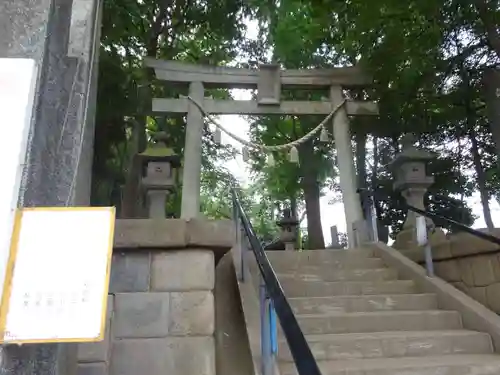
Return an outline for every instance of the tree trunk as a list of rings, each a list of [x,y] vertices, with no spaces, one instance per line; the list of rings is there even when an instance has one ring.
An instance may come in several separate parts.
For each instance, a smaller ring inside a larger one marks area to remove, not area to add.
[[[140,195],[140,189],[139,187],[141,175],[141,166],[137,154],[143,150],[145,146],[145,122],[142,126],[140,117],[134,124],[134,128],[132,132],[132,137],[130,141],[130,157],[127,164],[127,172],[122,199],[122,207],[121,218],[136,218],[141,216],[142,197]]]
[[[400,152],[399,135],[394,134],[391,138],[391,141],[392,145],[395,155],[398,155]]]
[[[471,152],[472,150],[473,161],[477,177],[478,188],[479,188],[481,202],[483,210],[484,218],[488,229],[494,229],[494,224],[492,219],[491,212],[489,204],[489,195],[486,186],[486,176],[481,162],[481,158],[478,145],[475,131],[472,128],[469,133],[469,138],[471,142],[472,146]]]
[[[290,196],[290,204],[291,216],[297,220],[298,220],[297,203],[297,199],[295,195]],[[300,249],[300,222],[297,226],[296,231],[297,236],[296,238],[295,245],[295,249]]]
[[[463,79],[466,91],[465,100],[466,117],[468,134],[472,147],[472,153],[474,166],[476,173],[477,182],[480,194],[480,197],[483,209],[484,218],[488,229],[493,229],[494,226],[491,215],[491,211],[489,205],[489,195],[486,186],[486,175],[481,162],[481,157],[477,140],[477,134],[475,130],[476,122],[476,112],[473,107],[471,91],[473,89],[470,84],[470,77],[464,68],[463,71]]]
[[[140,191],[141,165],[136,155],[144,150],[147,146],[146,128],[147,116],[151,104],[150,85],[154,80],[154,73],[148,68],[137,92],[139,107],[134,126],[131,144],[131,151],[129,162],[127,168],[127,173],[122,201],[122,215],[126,218],[131,218],[143,216],[144,203]],[[165,30],[166,20],[172,7],[173,1],[171,0],[159,1],[159,8],[150,30],[148,40],[146,44],[146,53],[148,57],[156,58],[158,54],[160,36]]]
[[[367,189],[368,187],[367,183],[366,162],[366,146],[367,136],[365,132],[360,129],[356,134],[355,138],[356,144],[356,160],[357,182],[357,189]],[[361,205],[363,212],[363,216],[366,220],[366,213],[369,206],[369,197],[367,197],[366,192],[360,194]]]
[[[366,133],[360,131],[356,135],[355,139],[356,143],[356,162],[357,178],[357,182],[358,188],[367,188],[366,158],[366,147],[367,137]]]
[[[457,141],[458,145],[457,149],[458,163],[459,173],[462,174],[463,169],[462,164],[463,166],[463,149],[462,138],[461,134],[457,134]],[[461,192],[460,199],[461,205],[466,208],[465,197],[465,192],[463,189]],[[465,221],[466,211],[462,209],[462,213],[459,221],[463,222]]]
[[[297,200],[295,196],[291,196],[290,199],[290,203],[291,215],[296,218],[297,218]]]
[[[381,221],[381,211],[379,203],[377,197],[376,193],[378,188],[378,167],[380,155],[379,156],[378,139],[375,135],[373,138],[373,159],[372,164],[373,162],[371,173],[371,189],[374,194],[373,199],[374,206],[376,211],[377,219]]]
[[[473,2],[475,7],[478,12],[480,20],[483,24],[484,31],[486,34],[489,46],[494,50],[498,57],[500,57],[500,34],[497,26],[495,21],[494,14],[498,5],[498,1],[474,0]]]
[[[497,162],[500,170],[500,97],[497,93],[500,89],[500,72],[495,69],[490,69],[485,71],[483,79],[483,83],[485,92],[487,111],[490,129],[493,139],[497,156]]]
[[[307,224],[309,248],[312,249],[324,249],[325,247],[321,221],[320,200],[320,189],[318,181],[318,175],[314,160],[313,149],[313,145],[311,141],[303,143],[299,148],[299,155],[301,162],[300,166],[302,175],[301,183],[304,193],[307,216]]]
[[[308,172],[303,179],[303,186],[307,216],[307,225],[309,245],[309,249],[324,249],[325,245],[324,240],[321,222],[320,207],[320,193],[318,183],[316,179],[316,175]]]

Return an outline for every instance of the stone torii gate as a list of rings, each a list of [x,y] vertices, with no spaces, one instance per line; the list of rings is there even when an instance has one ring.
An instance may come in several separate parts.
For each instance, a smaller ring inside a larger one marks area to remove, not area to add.
[[[372,84],[371,78],[366,75],[357,67],[301,70],[281,70],[278,64],[262,64],[258,69],[206,66],[150,59],[145,59],[145,65],[154,69],[157,79],[172,83],[189,85],[189,96],[201,104],[206,112],[215,115],[231,114],[244,115],[327,115],[344,101],[343,88],[358,88]],[[166,113],[187,113],[186,143],[185,144],[181,217],[187,219],[199,216],[200,210],[200,186],[202,138],[204,119],[199,108],[187,98],[154,98],[151,111]],[[357,187],[348,116],[359,115],[378,115],[378,108],[374,102],[347,100],[345,105],[333,117],[333,134],[337,151],[337,156],[349,241],[352,246],[354,239],[354,226],[363,219],[359,196],[356,191]],[[330,89],[330,98],[324,101],[281,101],[281,88],[320,89]],[[257,89],[257,100],[215,100],[204,96],[204,88]]]

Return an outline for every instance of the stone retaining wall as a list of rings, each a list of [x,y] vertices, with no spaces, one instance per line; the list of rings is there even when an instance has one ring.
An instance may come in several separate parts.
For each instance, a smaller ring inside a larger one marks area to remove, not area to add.
[[[229,249],[233,240],[231,223],[218,221],[150,220],[117,220],[115,243],[111,272],[108,303],[108,316],[105,341],[98,343],[80,344],[78,352],[78,375],[185,375],[189,374],[204,375],[216,375],[214,331],[215,327],[215,312],[214,295],[216,258]]]
[[[500,253],[488,253],[497,250],[499,246],[465,233],[458,233],[441,242],[432,244],[432,250],[436,275],[449,282],[457,288],[495,312],[500,314]],[[400,251],[415,261],[424,262],[423,250],[419,249]],[[455,259],[447,259],[464,255],[468,257]],[[499,235],[500,230],[495,230],[492,234]]]

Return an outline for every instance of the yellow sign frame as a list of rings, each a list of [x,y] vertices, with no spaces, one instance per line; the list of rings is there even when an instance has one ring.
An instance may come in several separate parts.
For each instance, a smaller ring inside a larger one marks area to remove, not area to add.
[[[104,340],[105,336],[105,332],[110,273],[111,267],[114,238],[115,223],[116,211],[115,207],[33,207],[18,209],[15,214],[13,230],[11,240],[9,256],[6,271],[4,285],[0,301],[0,344],[23,344],[46,343],[73,343],[96,342]],[[111,211],[113,219],[111,221],[109,231],[109,242],[107,254],[107,259],[106,274],[101,315],[101,327],[99,336],[94,338],[35,339],[25,340],[5,340],[5,335],[11,295],[12,289],[12,282],[14,274],[19,240],[22,224],[22,219],[23,213],[29,211]]]

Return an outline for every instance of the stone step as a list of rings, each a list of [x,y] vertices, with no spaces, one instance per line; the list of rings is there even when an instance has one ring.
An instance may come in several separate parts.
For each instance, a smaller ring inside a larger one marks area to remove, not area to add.
[[[356,257],[373,257],[374,253],[373,249],[369,248],[364,249],[360,248],[356,249],[324,250],[314,250],[292,251],[267,251],[266,253],[270,259],[279,259],[284,258],[288,261],[310,259],[310,260],[325,261],[329,261],[333,259],[344,259],[345,256]]]
[[[333,271],[346,269],[347,270],[351,269],[355,270],[362,269],[378,269],[387,267],[380,258],[358,258],[356,259],[346,259],[344,262],[317,264],[310,264],[306,263],[300,264],[275,261],[271,264],[276,273],[294,273],[298,272],[310,274],[320,274]]]
[[[350,295],[330,297],[311,297],[288,298],[289,301],[296,314],[324,314],[350,312],[386,311],[399,310],[428,310],[437,309],[437,299],[435,295],[431,294],[396,294],[392,295],[358,295],[354,296]]]
[[[480,355],[476,354],[470,355],[451,355],[427,357],[423,358],[419,357],[388,358],[372,359],[361,359],[341,361],[319,361],[318,364],[323,375],[496,375],[500,374],[500,355],[488,354]],[[288,362],[279,364],[280,375],[296,375],[297,372],[294,364]]]
[[[297,315],[300,326],[304,334],[357,333],[370,332],[398,331],[437,330],[449,330],[462,328],[461,317],[459,313],[455,311],[435,310],[424,310],[420,311],[389,311],[367,312],[343,313],[333,314]]]
[[[305,272],[300,269],[287,273],[280,273],[277,275],[279,280],[290,279],[309,281],[373,281],[396,280],[398,277],[398,273],[396,270],[387,268],[367,269],[345,269],[335,270],[323,268],[314,273]]]
[[[384,267],[381,259],[372,257],[374,252],[366,250],[343,250],[341,251],[304,251],[300,252],[296,251],[267,251],[266,255],[275,269],[300,269],[306,266],[328,266],[333,269],[338,268],[373,268],[374,263],[379,268]]]
[[[465,354],[487,354],[493,352],[490,336],[484,333],[464,330],[454,331],[411,331],[339,334],[311,335],[305,337],[317,361],[326,360],[340,360],[362,358],[373,358],[418,357],[430,355]],[[293,361],[286,341],[281,341],[278,353],[280,361]]]
[[[280,279],[280,282],[287,297],[324,297],[340,295],[366,295],[389,294],[410,294],[416,292],[414,283],[410,280],[378,281],[373,282],[363,281],[322,282],[294,280],[292,279]]]

